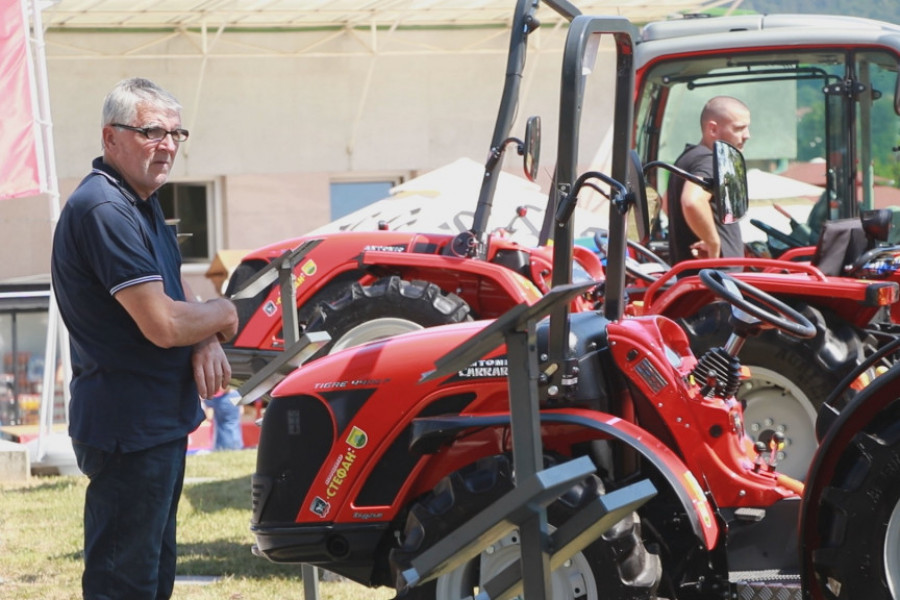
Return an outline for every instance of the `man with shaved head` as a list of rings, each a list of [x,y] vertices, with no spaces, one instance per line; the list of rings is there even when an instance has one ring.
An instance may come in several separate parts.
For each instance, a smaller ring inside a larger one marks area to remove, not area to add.
[[[669,240],[670,260],[672,264],[696,258],[739,257],[745,255],[739,222],[721,223],[716,217],[712,194],[696,184],[679,177],[670,177],[667,194],[667,212],[669,219]],[[742,150],[745,143],[750,137],[750,110],[741,100],[727,96],[716,96],[708,101],[701,112],[701,141],[697,144],[688,144],[676,162],[676,166],[698,177],[711,178],[713,174],[713,145],[716,140],[724,141]]]

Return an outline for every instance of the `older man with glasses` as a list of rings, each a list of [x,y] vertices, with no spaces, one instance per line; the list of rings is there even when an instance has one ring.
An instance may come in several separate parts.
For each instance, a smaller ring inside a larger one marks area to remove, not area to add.
[[[84,599],[160,600],[172,597],[176,562],[176,514],[183,483],[187,437],[204,419],[199,397],[209,398],[229,383],[231,372],[220,343],[236,333],[237,317],[233,303],[222,298],[197,303],[180,274],[181,260],[176,237],[165,221],[156,193],[168,178],[180,145],[190,134],[181,126],[181,107],[173,96],[147,79],[133,78],[118,83],[105,99],[102,115],[102,155],[65,205],[54,235],[51,266],[53,288],[71,340],[73,372],[69,427],[79,467],[89,478],[84,507],[84,570],[81,583]]]

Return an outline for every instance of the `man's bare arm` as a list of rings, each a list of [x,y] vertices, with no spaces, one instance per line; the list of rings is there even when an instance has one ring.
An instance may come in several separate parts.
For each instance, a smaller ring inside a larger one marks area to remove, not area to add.
[[[690,228],[703,244],[709,257],[718,259],[721,249],[721,243],[716,226],[712,209],[710,204],[711,194],[696,184],[686,181],[681,196],[682,209],[685,220]]]
[[[219,298],[200,303],[176,301],[166,295],[161,281],[152,281],[127,287],[116,293],[115,297],[134,320],[146,338],[156,345],[165,348],[184,346],[191,346],[214,336],[221,340],[231,339],[236,333],[238,322],[235,306],[227,299]]]

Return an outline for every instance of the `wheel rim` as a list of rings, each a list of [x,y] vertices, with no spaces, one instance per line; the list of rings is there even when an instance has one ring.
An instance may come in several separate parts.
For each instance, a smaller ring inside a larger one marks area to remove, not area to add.
[[[380,318],[364,322],[350,329],[333,344],[331,352],[333,352],[368,342],[423,329],[421,325],[408,320],[396,318]]]
[[[900,591],[900,502],[896,502],[888,523],[884,543],[884,558],[885,574],[892,598],[898,598],[898,591]]]
[[[478,569],[476,573],[476,560],[472,560],[452,572],[437,578],[435,600],[453,600],[472,596],[476,587],[498,574],[507,566],[519,560],[520,553],[518,532],[513,532],[484,550],[477,562]],[[566,600],[599,600],[596,581],[588,560],[583,553],[579,553],[551,573],[552,598]]]
[[[758,366],[750,366],[751,377],[743,381],[737,396],[745,402],[744,419],[746,432],[755,441],[764,430],[779,431],[785,435],[784,449],[778,452],[778,471],[800,480],[805,479],[810,462],[817,446],[815,431],[816,410],[810,400],[794,382],[775,372]]]

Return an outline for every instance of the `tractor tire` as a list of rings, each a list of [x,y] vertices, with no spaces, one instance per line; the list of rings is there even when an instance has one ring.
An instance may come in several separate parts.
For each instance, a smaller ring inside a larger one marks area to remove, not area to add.
[[[336,277],[310,298],[306,299],[297,309],[297,316],[299,324],[303,327],[310,321],[319,305],[326,302],[332,302],[342,295],[349,285],[364,274],[360,271],[346,271]],[[264,289],[252,298],[232,300],[236,308],[239,322],[238,333],[242,332],[249,321],[260,309],[263,302],[278,283],[274,283],[269,287]],[[235,293],[243,288],[246,283],[268,264],[261,260],[252,260],[240,264],[229,279],[225,297],[231,298]],[[227,345],[233,345],[234,340],[230,340]]]
[[[749,338],[738,354],[741,364],[749,368],[750,378],[742,381],[737,396],[744,406],[744,420],[747,433],[755,440],[766,431],[780,431],[786,436],[784,448],[778,454],[778,471],[803,481],[818,444],[815,429],[815,421],[820,407],[844,377],[864,359],[865,347],[861,333],[853,327],[834,318],[828,318],[819,310],[809,305],[792,303],[793,307],[809,319],[818,331],[814,338],[802,340],[773,329],[767,329],[757,336]],[[688,334],[693,352],[699,357],[709,348],[722,346],[733,329],[728,323],[730,305],[717,301],[705,307],[694,316],[680,321]],[[844,396],[850,397],[855,393],[849,390]]]
[[[553,600],[619,600],[654,599],[661,576],[661,564],[658,556],[647,551],[643,544],[639,517],[634,513],[612,527],[597,540],[551,575]],[[443,479],[434,490],[411,507],[399,549],[391,550],[390,561],[395,574],[407,569],[413,559],[512,489],[512,463],[507,455],[487,457]],[[481,580],[488,580],[520,557],[518,533],[513,532],[488,548],[477,558],[449,573],[399,593],[406,600],[456,600],[476,595]],[[547,508],[548,524],[559,523],[604,492],[600,478],[593,475],[576,485]]]
[[[309,331],[324,330],[331,336],[331,340],[322,351],[329,353],[368,342],[428,327],[456,323],[471,320],[468,304],[455,294],[445,293],[435,284],[420,280],[406,281],[396,275],[375,281],[372,285],[366,286],[354,282],[334,301],[321,303],[318,308],[318,315],[311,319],[308,327]]]
[[[900,401],[895,400],[876,420],[853,438],[837,465],[832,479],[821,495],[817,528],[821,544],[811,554],[813,572],[826,599],[897,600],[900,596]]]

